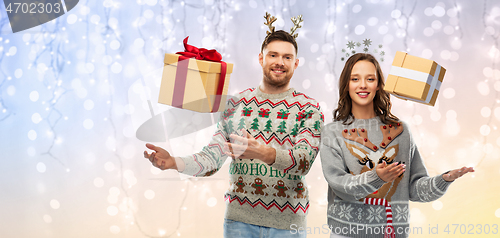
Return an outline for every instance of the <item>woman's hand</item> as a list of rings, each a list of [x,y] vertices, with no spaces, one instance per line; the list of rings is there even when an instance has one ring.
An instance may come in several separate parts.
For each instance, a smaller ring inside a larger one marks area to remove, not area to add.
[[[406,164],[394,163],[387,165],[386,161],[382,161],[384,162],[378,164],[376,167],[376,172],[379,177],[385,182],[388,183],[393,181],[398,177],[405,172],[405,170]]]
[[[445,174],[442,175],[443,179],[448,182],[451,182],[467,173],[471,172],[475,172],[474,171],[473,167],[461,167],[463,168],[452,170],[450,171]]]

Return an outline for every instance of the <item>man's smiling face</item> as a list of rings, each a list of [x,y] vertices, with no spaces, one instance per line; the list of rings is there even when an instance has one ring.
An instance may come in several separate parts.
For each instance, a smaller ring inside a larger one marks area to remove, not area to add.
[[[259,61],[263,69],[264,77],[264,83],[277,88],[285,86],[289,84],[290,80],[293,75],[294,71],[298,66],[299,60],[296,58],[295,49],[292,43],[277,40],[270,43],[264,48],[263,52],[259,54]]]

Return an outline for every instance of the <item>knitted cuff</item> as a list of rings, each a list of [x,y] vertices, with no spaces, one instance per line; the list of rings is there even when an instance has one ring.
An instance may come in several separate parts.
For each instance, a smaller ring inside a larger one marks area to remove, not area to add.
[[[366,172],[367,174],[368,184],[376,188],[376,190],[380,189],[386,182],[381,179],[376,172],[375,169],[367,172]]]
[[[279,171],[283,171],[288,168],[290,168],[293,164],[291,156],[290,158],[289,150],[283,150],[274,148],[276,149],[276,155],[275,162],[270,166],[272,167],[279,170]]]
[[[182,159],[178,157],[174,157],[177,168],[178,173],[179,172],[183,172],[185,168],[185,164],[183,160]]]
[[[453,181],[449,182],[443,179],[443,175],[447,173],[443,173],[435,177],[434,181],[435,185],[440,191],[445,192],[449,186]]]
[[[196,163],[195,163],[192,154],[191,156],[177,157],[176,158],[178,158],[183,161],[182,162],[184,165],[184,167],[182,171],[178,171],[180,172],[187,175],[195,176],[201,172],[201,170],[200,166]],[[177,163],[177,159],[176,160]]]

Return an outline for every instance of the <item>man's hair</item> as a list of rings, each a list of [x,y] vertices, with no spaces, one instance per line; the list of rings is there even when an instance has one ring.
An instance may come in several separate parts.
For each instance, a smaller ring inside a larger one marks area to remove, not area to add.
[[[370,54],[358,53],[351,56],[347,61],[340,76],[339,83],[339,97],[338,106],[333,115],[335,121],[343,121],[343,124],[352,124],[354,117],[351,112],[352,106],[352,100],[349,93],[349,84],[350,82],[352,69],[356,63],[363,60],[370,62],[375,66],[378,82],[378,89],[373,100],[373,108],[376,114],[384,124],[391,124],[395,125],[399,119],[391,113],[391,108],[390,95],[383,90],[384,84],[384,77],[380,66],[375,57]]]
[[[291,43],[294,47],[297,55],[298,51],[298,47],[294,37],[292,36],[287,32],[282,30],[278,30],[268,35],[267,36],[263,42],[262,45],[261,50],[261,54],[265,48],[266,48],[268,44],[274,41],[282,41]]]

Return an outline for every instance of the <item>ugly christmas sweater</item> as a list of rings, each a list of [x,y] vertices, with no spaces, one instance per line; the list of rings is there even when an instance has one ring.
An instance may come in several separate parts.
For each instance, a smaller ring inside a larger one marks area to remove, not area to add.
[[[446,191],[450,183],[445,181],[441,175],[429,177],[423,161],[413,140],[407,125],[401,122],[396,125],[384,125],[378,117],[370,119],[355,119],[351,125],[345,125],[340,121],[335,121],[325,126],[322,133],[321,159],[324,175],[328,183],[328,208],[327,212],[328,222],[333,232],[348,237],[392,237],[391,230],[396,237],[407,237],[409,222],[409,200],[419,202],[429,202],[440,198]],[[386,183],[379,178],[374,168],[384,160],[388,165],[397,162],[406,164],[406,169],[404,173],[392,182]]]
[[[234,99],[229,100],[228,105],[224,111],[209,145],[203,148],[200,152],[190,156],[181,157],[185,164],[185,168],[182,173],[197,176],[210,176],[220,169],[228,156],[223,153],[224,142],[229,142],[229,135],[233,133],[241,135],[241,130],[247,130],[259,143],[276,148],[276,160],[271,166],[258,159],[232,159],[229,170],[230,176],[230,188],[225,194],[227,209],[224,218],[256,225],[291,230],[294,223],[297,227],[306,227],[306,216],[309,205],[308,192],[304,176],[308,173],[319,151],[320,134],[324,118],[319,105],[315,100],[292,89],[279,94],[265,94],[258,88],[244,90]]]

